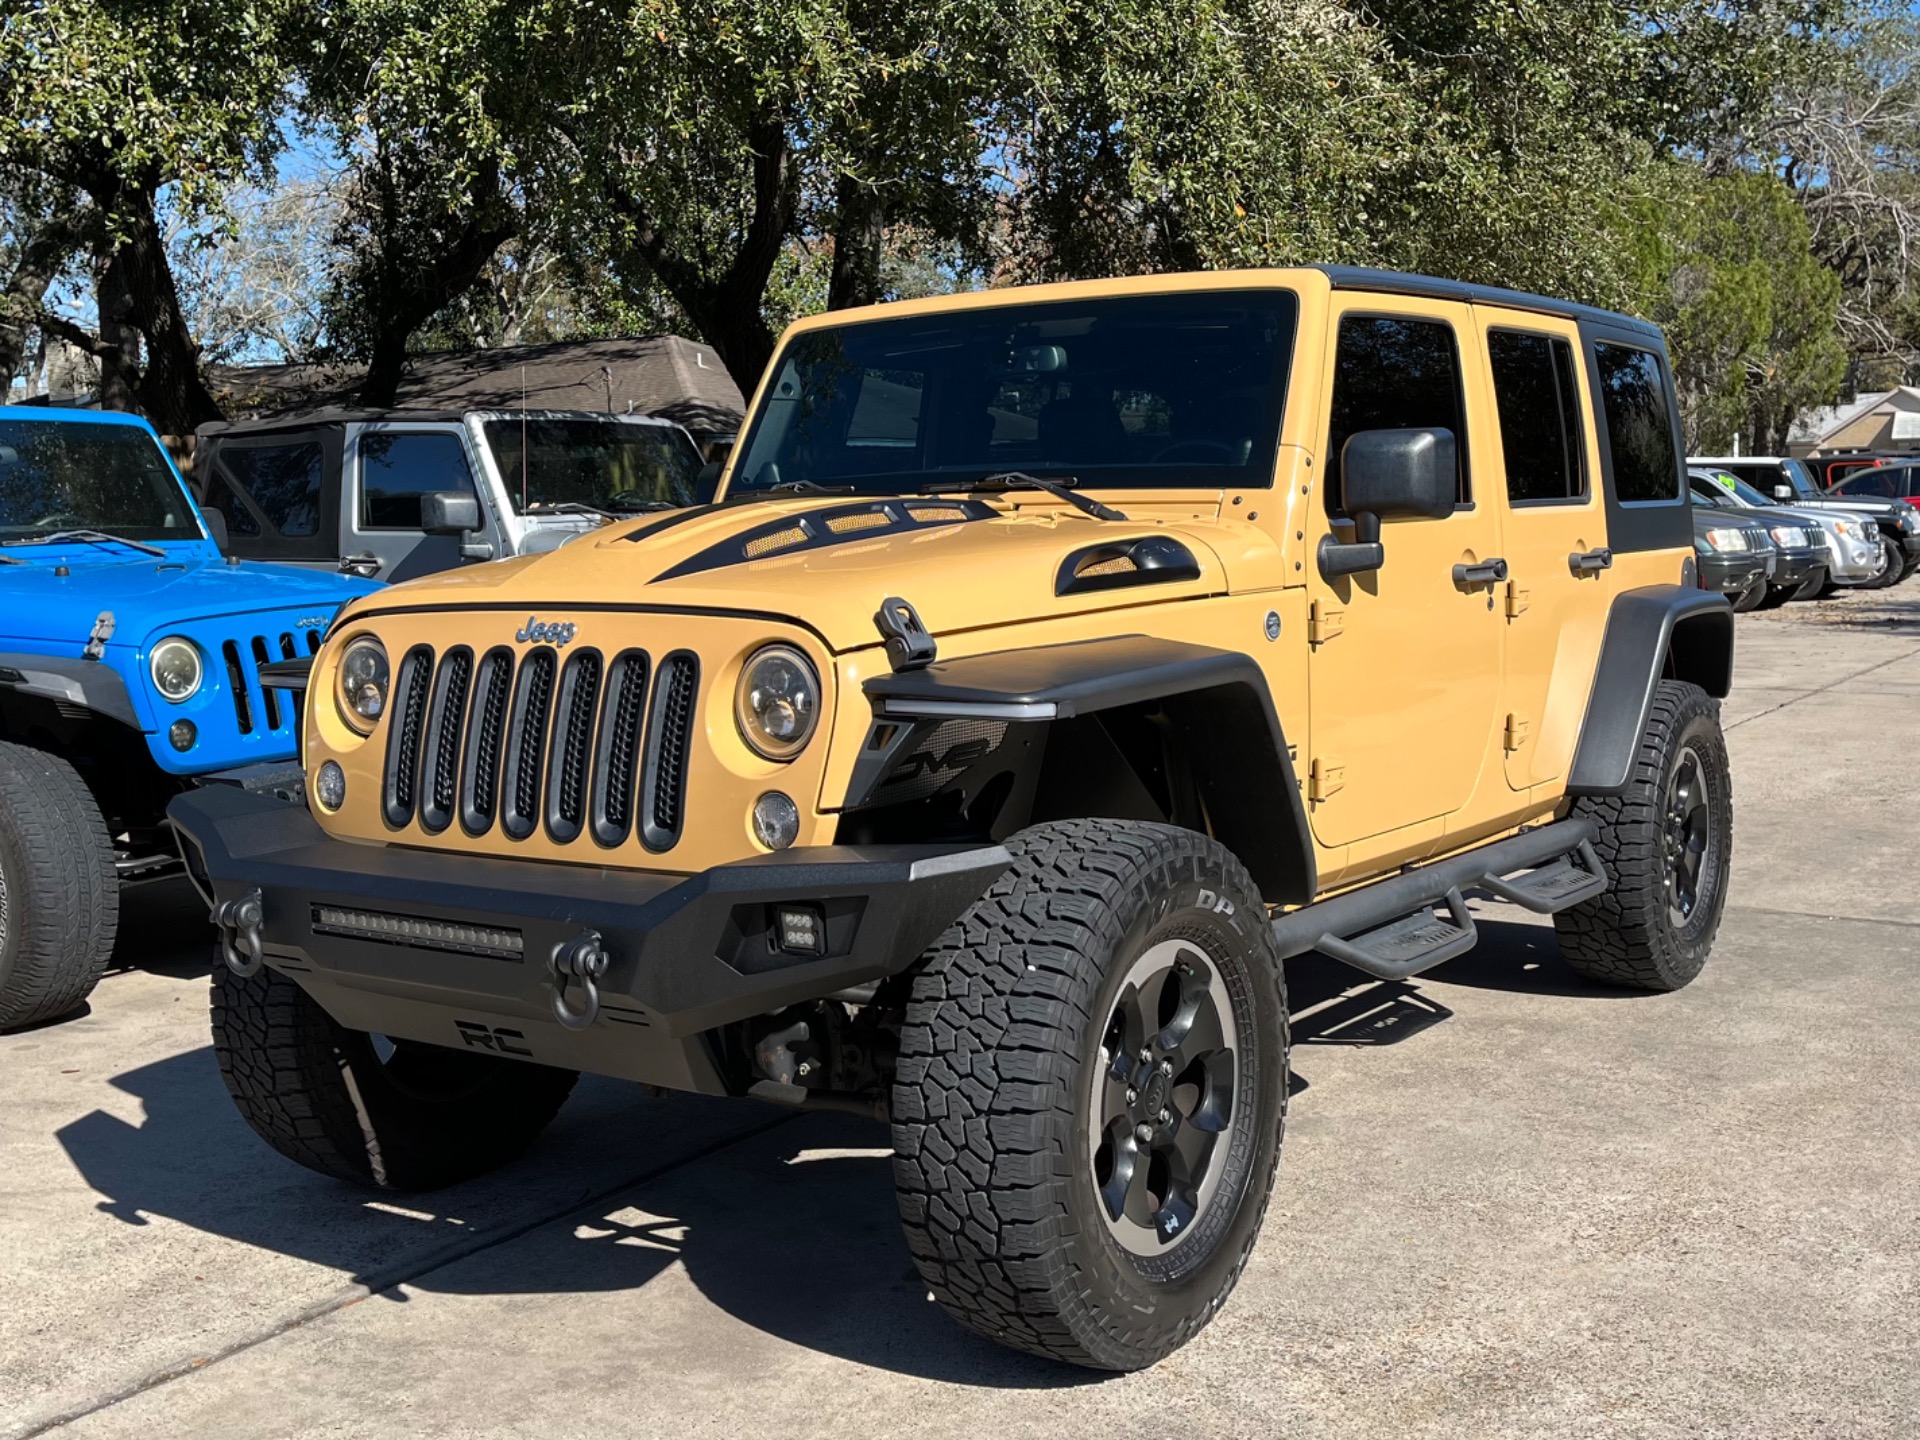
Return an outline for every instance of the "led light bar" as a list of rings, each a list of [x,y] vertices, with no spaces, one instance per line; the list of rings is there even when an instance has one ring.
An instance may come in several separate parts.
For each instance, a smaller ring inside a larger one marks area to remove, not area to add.
[[[523,958],[524,940],[521,931],[325,905],[311,906],[311,928],[315,934],[328,934],[374,942],[517,961]]]

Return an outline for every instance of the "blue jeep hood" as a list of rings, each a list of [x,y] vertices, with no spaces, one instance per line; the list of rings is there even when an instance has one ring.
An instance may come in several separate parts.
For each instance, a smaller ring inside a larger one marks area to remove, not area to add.
[[[264,563],[232,563],[195,554],[162,560],[131,551],[112,552],[86,546],[87,554],[63,547],[55,554],[4,546],[0,555],[28,561],[14,566],[0,562],[0,649],[10,641],[72,642],[76,649],[85,642],[100,612],[111,611],[116,617],[118,643],[135,644],[175,623],[313,604],[327,611],[353,597],[382,587],[336,574]],[[64,576],[53,573],[61,563],[69,570]]]

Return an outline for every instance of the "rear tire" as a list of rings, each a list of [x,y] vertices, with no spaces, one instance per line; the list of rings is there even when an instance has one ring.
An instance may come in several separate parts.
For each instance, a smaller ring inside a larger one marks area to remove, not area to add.
[[[51,1020],[75,1010],[95,988],[111,956],[117,928],[120,892],[111,839],[94,798],[73,767],[60,757],[29,747],[0,742],[0,1031]]]
[[[493,1170],[518,1155],[549,1123],[577,1081],[575,1072],[405,1041],[377,1044],[373,1036],[341,1027],[294,982],[269,968],[242,979],[216,958],[211,1001],[214,1044],[223,1079],[242,1116],[261,1137],[286,1157],[323,1174],[379,1188],[407,1191],[436,1189]]]
[[[1657,686],[1625,792],[1617,797],[1580,797],[1571,814],[1594,821],[1599,834],[1594,844],[1612,880],[1606,891],[1553,917],[1568,967],[1586,978],[1651,991],[1675,991],[1696,978],[1705,963],[1725,906],[1731,848],[1731,781],[1717,703],[1695,684],[1662,680]]]
[[[1260,1228],[1280,1152],[1287,1091],[1285,986],[1263,903],[1238,861],[1206,836],[1169,826],[1109,819],[1040,824],[1008,840],[1015,862],[929,951],[914,979],[892,1096],[896,1183],[904,1229],[922,1279],[957,1321],[985,1337],[1038,1355],[1106,1370],[1142,1369],[1180,1347],[1213,1317],[1237,1281]]]

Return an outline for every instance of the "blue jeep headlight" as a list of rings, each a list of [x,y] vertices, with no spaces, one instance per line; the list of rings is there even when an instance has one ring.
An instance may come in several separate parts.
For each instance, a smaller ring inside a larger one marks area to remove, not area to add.
[[[162,639],[152,649],[149,659],[150,676],[156,689],[169,702],[179,704],[192,697],[200,687],[204,676],[204,664],[198,647],[185,637],[171,636]]]

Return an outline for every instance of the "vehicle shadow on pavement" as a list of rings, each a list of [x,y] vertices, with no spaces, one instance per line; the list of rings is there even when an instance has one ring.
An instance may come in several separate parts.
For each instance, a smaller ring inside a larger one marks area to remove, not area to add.
[[[339,1272],[337,1280],[318,1276],[324,1294],[357,1281],[400,1303],[411,1293],[525,1296],[645,1291],[675,1261],[714,1306],[765,1334],[870,1365],[934,1379],[1007,1388],[1048,1388],[1085,1383],[1102,1377],[1007,1350],[963,1331],[931,1300],[914,1270],[896,1215],[886,1127],[848,1115],[794,1116],[752,1102],[640,1098],[638,1087],[590,1079],[528,1154],[491,1176],[432,1194],[378,1196],[306,1171],[273,1152],[244,1126],[224,1092],[212,1051],[206,1047],[121,1073],[111,1083],[141,1103],[140,1124],[99,1109],[58,1130],[57,1139],[98,1200],[97,1211],[134,1228],[162,1220]],[[658,1294],[634,1294],[607,1323],[640,1324],[673,1299],[670,1285]],[[679,1154],[651,1179],[626,1180],[659,1168],[662,1132],[673,1132]]]
[[[1628,998],[1637,993],[1584,980],[1567,968],[1550,924],[1499,919],[1477,914],[1480,942],[1474,950],[1403,982],[1375,980],[1322,954],[1311,952],[1285,962],[1293,1042],[1297,1045],[1381,1046],[1400,1043],[1452,1017],[1455,1011],[1436,997],[1435,990],[1448,986],[1589,999]]]
[[[107,974],[136,970],[181,979],[210,973],[215,933],[208,920],[206,904],[183,876],[126,888],[121,895],[119,926]]]

